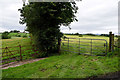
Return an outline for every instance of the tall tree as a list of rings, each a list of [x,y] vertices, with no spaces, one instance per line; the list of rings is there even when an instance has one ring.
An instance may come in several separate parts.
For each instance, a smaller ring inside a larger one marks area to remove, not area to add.
[[[27,29],[32,35],[34,39],[34,41],[38,48],[43,51],[47,53],[47,54],[52,53],[52,51],[56,50],[58,45],[56,41],[61,39],[60,38],[62,37],[62,33],[60,31],[60,27],[61,25],[68,26],[69,26],[71,22],[76,21],[77,21],[75,14],[76,12],[77,14],[78,7],[77,7],[75,2],[38,2],[40,3],[33,2],[35,3],[31,2],[28,4],[23,6],[22,9],[19,9],[20,13],[21,13],[20,24],[25,24],[26,22]]]

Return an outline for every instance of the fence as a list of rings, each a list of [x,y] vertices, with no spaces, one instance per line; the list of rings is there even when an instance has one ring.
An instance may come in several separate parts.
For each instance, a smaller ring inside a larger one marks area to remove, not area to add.
[[[69,52],[81,54],[92,55],[97,56],[106,55],[108,50],[108,44],[106,40],[104,39],[97,39],[81,38],[72,38],[64,37],[62,40],[61,50],[65,51],[69,51]],[[18,41],[16,44],[15,41],[13,45],[12,42],[7,43],[5,46],[2,47],[4,48],[0,48],[1,49],[2,49],[2,64],[10,65],[8,64],[6,63],[9,63],[17,61],[21,61],[26,59],[30,59],[40,55],[41,54],[37,54],[40,53],[33,43],[32,42],[26,43],[22,43],[22,44]],[[114,48],[119,48],[118,50],[120,49],[120,45],[118,45],[119,41],[117,37],[117,39],[114,39],[114,35],[110,32],[109,45],[109,52],[114,51]],[[9,47],[9,43],[10,44],[12,44],[12,48],[11,45]],[[24,42],[26,41],[21,41]],[[28,45],[25,45],[26,44]]]
[[[111,31],[109,34],[109,52],[113,52],[116,48],[117,49],[119,53],[120,45],[120,36],[117,36],[115,40],[115,38],[114,33],[113,35]]]
[[[38,54],[39,56],[38,52],[39,53],[38,49],[36,48],[34,44],[28,43],[23,43],[28,45],[23,45],[19,43],[18,44],[16,43],[18,46],[11,46],[13,47],[8,46],[1,48],[0,49],[2,49],[2,63],[3,67],[6,66],[10,65],[7,63],[15,63],[15,62],[24,60],[33,58],[37,56]]]
[[[118,36],[117,39],[114,40],[114,49],[117,50],[118,53],[120,50],[120,38]]]
[[[106,55],[107,53],[107,48],[108,44],[106,40],[104,39],[96,39],[82,38],[69,38],[71,37],[67,38],[69,37],[64,37],[62,40],[62,47],[65,48],[61,50],[68,51],[74,53],[82,54],[89,55],[97,56]]]
[[[108,44],[106,40],[104,39],[94,39],[80,38],[70,38],[64,37],[62,41],[62,46],[65,48],[61,50],[72,52],[75,53],[83,54],[92,55],[106,55],[107,53],[107,51],[112,52],[115,51],[117,51],[114,49],[117,49],[118,52],[116,53],[119,53],[120,47],[120,37],[118,38],[119,37],[116,38],[112,32],[109,32],[109,48],[108,47]],[[101,45],[96,46],[98,43],[101,43]],[[75,49],[71,51],[72,48],[73,48]],[[70,42],[74,42],[74,44],[72,43]],[[93,43],[96,42],[97,44]],[[84,46],[86,46],[86,50],[85,47]],[[97,52],[95,52],[96,49]],[[85,41],[86,39],[86,43]],[[108,50],[106,49],[108,48],[108,49]],[[100,42],[97,42],[98,41]],[[87,43],[89,44],[86,44]],[[101,48],[102,47],[104,48]],[[86,51],[88,52],[85,52]],[[96,54],[97,53],[99,54]]]

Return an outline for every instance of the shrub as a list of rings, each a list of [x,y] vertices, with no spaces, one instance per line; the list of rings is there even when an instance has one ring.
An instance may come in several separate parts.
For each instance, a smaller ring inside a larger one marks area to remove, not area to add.
[[[83,35],[81,34],[79,34],[79,37],[83,37]]]
[[[75,33],[74,35],[79,35],[79,33]]]
[[[90,33],[88,33],[84,35],[96,36],[97,35]]]
[[[10,33],[19,33],[21,31],[17,30],[12,30],[14,31],[10,31]]]
[[[21,37],[21,35],[19,34],[17,34],[17,37]]]
[[[26,33],[24,36],[23,34],[23,38],[27,37]]]
[[[109,34],[103,34],[99,35],[102,36],[109,37]]]
[[[10,39],[11,37],[8,32],[4,32],[3,34],[2,32],[2,39]]]

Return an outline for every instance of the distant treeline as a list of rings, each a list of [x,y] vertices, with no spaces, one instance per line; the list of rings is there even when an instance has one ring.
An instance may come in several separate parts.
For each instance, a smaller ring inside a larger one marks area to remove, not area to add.
[[[84,34],[74,33],[65,33],[65,35],[79,35],[77,36],[82,37],[83,35]]]
[[[19,33],[21,31],[17,30],[11,30],[10,33]]]
[[[9,32],[7,31],[6,31],[2,33],[0,34],[2,34],[1,37],[3,39],[10,39],[12,37],[25,37],[23,38],[28,37],[27,33],[19,33],[21,32],[17,30],[13,30]]]
[[[89,33],[85,34],[73,33],[65,33],[65,35],[83,35],[81,36],[85,35],[96,36],[104,36],[109,37],[109,34],[99,34],[101,35]]]

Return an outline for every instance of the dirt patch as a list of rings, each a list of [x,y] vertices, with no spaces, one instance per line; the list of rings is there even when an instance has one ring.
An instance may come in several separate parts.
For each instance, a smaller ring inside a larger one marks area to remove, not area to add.
[[[24,64],[31,63],[41,60],[47,58],[46,56],[45,58],[41,58],[29,60],[19,61],[21,62],[15,61],[17,62],[10,62],[12,63],[2,65],[2,69],[8,69],[10,67],[14,67],[19,66]]]

